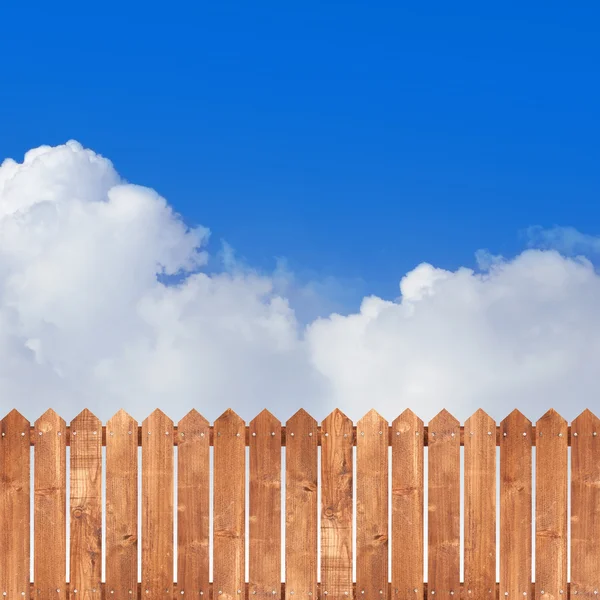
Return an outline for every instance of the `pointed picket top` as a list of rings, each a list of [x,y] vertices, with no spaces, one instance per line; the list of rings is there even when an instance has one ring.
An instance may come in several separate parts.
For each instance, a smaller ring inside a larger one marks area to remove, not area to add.
[[[495,445],[496,441],[496,423],[494,419],[486,413],[483,409],[479,408],[464,422],[465,440],[470,436],[472,431],[474,435],[479,432],[484,434],[492,438]]]
[[[209,422],[203,415],[199,413],[196,409],[192,408],[178,423],[178,430],[191,429],[202,427],[203,428],[209,427]]]
[[[388,433],[388,421],[378,413],[375,409],[370,409],[357,423],[357,441],[363,438],[367,435],[381,435],[385,439],[387,445]]]
[[[574,438],[579,438],[583,435],[591,435],[596,438],[600,437],[600,419],[593,413],[589,409],[585,409],[582,413],[573,420],[571,424],[571,441],[576,443]]]
[[[65,420],[57,414],[54,410],[50,408],[37,419],[34,424],[35,428],[38,433],[45,433],[56,432],[65,438],[66,426]]]
[[[71,430],[75,430],[78,428],[86,428],[95,427],[101,430],[102,424],[99,418],[96,417],[89,409],[85,408],[74,418],[72,420],[70,424]]]
[[[343,436],[352,440],[353,428],[352,420],[347,417],[340,409],[336,408],[321,422],[322,434],[322,439],[330,435]]]
[[[217,444],[219,439],[223,439],[223,436],[228,436],[232,435],[241,440],[245,445],[245,421],[230,408],[228,408],[225,412],[216,419],[214,423],[214,443]]]
[[[144,444],[149,437],[154,433],[163,437],[169,436],[172,437],[173,433],[173,422],[164,412],[157,408],[142,422],[142,444]],[[156,440],[156,435],[152,438]]]
[[[116,432],[127,432],[128,435],[135,435],[137,439],[137,431],[138,425],[137,421],[122,408],[107,421],[106,428],[109,436],[111,431]]]
[[[444,408],[428,423],[428,439],[430,444],[437,439],[449,437],[460,439],[460,422]]]
[[[286,423],[286,428],[292,427],[296,427],[304,425],[306,427],[316,428],[318,424],[316,419],[310,415],[305,409],[301,408],[291,417],[290,417]]]
[[[531,430],[532,424],[530,420],[521,413],[518,409],[515,409],[500,422],[500,438],[501,442],[511,436],[515,435],[520,439],[524,439],[529,445],[531,442]]]
[[[222,425],[226,423],[239,424],[241,423],[244,424],[244,420],[232,409],[228,408],[216,419],[214,425],[220,424]]]
[[[16,409],[12,409],[2,420],[1,422],[4,427],[12,429],[18,428],[22,431],[26,431],[26,437],[29,438],[29,432],[30,422],[20,413]]]
[[[549,409],[543,416],[539,418],[536,424],[536,437],[543,435],[549,435],[551,434],[560,436],[567,440],[567,421],[554,409]]]
[[[257,426],[281,427],[281,422],[269,411],[265,408],[253,419],[250,421],[249,426],[251,430],[257,428]]]
[[[395,436],[410,432],[413,435],[418,434],[421,440],[423,439],[424,423],[413,411],[407,408],[397,417],[392,422],[392,428]]]

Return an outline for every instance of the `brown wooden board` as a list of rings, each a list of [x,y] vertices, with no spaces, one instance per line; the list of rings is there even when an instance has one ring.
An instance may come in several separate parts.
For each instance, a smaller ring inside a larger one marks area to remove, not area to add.
[[[106,428],[106,589],[111,600],[131,600],[137,593],[138,569],[138,444],[137,436],[138,423],[123,410],[119,410],[107,423]]]
[[[161,411],[157,409],[142,423],[142,595],[147,600],[163,600],[167,597],[172,597],[174,576],[173,571],[174,532],[173,525],[174,478],[173,471],[174,456],[173,435],[173,422]]]
[[[514,411],[502,421],[500,427],[500,598],[521,598],[530,596],[532,576],[532,433],[531,422],[518,411]]]
[[[357,596],[369,600],[378,599],[386,600],[388,596],[388,450],[388,422],[373,409],[357,422],[356,457],[357,464],[356,483],[356,582]]]
[[[100,592],[102,557],[102,423],[88,409],[84,409],[70,424],[70,595],[73,600],[100,600]]]
[[[335,409],[321,424],[321,480],[322,484],[321,497],[321,583],[322,597],[327,595],[327,600],[345,599],[353,593],[352,568],[353,464],[353,423],[339,409]]]
[[[567,508],[568,486],[568,437],[567,423],[555,410],[550,410],[536,422],[536,520],[535,574],[536,590],[548,600],[563,600],[567,584]]]
[[[571,599],[576,595],[587,598],[597,598],[596,591],[600,593],[600,420],[587,409],[571,423],[571,475],[572,481],[571,504]]]
[[[240,597],[245,588],[245,459],[246,454],[245,443],[245,422],[229,408],[214,422],[214,514],[213,579],[214,599],[229,600]]]
[[[460,585],[460,426],[458,421],[444,409],[429,423],[428,478],[429,482],[428,499],[428,590],[438,598],[452,598],[459,593]]]
[[[14,409],[0,422],[0,593],[5,594],[2,600],[23,600],[22,592],[29,596],[30,576],[30,423]]]
[[[411,411],[407,409],[392,422],[392,580],[392,598],[400,600],[420,600],[423,596],[424,550],[424,422]]]
[[[180,593],[197,599],[201,590],[208,600],[209,578],[209,507],[210,497],[209,493],[210,477],[209,465],[210,455],[210,429],[208,421],[195,410],[191,410],[178,424],[177,440],[178,446],[178,474],[177,481],[178,495],[177,499],[178,507],[177,511],[178,567],[177,583]]]
[[[310,600],[309,595],[316,600],[317,594],[317,550],[318,532],[317,528],[318,508],[318,494],[317,490],[318,478],[318,429],[316,420],[301,408],[286,424],[287,437],[286,444],[286,534],[285,565],[286,599],[293,600],[300,598]]]
[[[64,600],[66,596],[65,582],[66,578],[66,423],[53,410],[49,409],[35,422],[34,487],[34,591],[36,600]]]
[[[464,584],[468,597],[495,600],[496,570],[496,426],[494,420],[480,409],[465,422],[464,431]]]
[[[250,468],[249,497],[249,589],[251,594],[260,596],[269,595],[274,599],[279,599],[281,589],[281,424],[270,412],[265,409],[249,423],[249,450]]]

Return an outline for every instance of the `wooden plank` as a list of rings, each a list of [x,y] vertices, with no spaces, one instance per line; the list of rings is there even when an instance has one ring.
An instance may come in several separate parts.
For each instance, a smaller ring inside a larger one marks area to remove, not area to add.
[[[408,409],[392,422],[392,597],[401,600],[419,600],[423,598],[424,548],[424,422]]]
[[[84,409],[71,423],[70,428],[70,596],[73,600],[81,598],[85,600],[100,600],[102,541],[102,423],[88,409]]]
[[[279,598],[281,589],[281,424],[266,408],[249,423],[249,449],[250,467],[249,496],[249,587],[250,594],[269,595],[273,598]]]
[[[108,422],[106,428],[106,586],[112,600],[128,600],[136,594],[138,577],[138,512],[138,423],[121,408]]]
[[[213,556],[213,588],[222,600],[232,600],[239,597],[245,589],[245,430],[244,421],[229,408],[214,422],[214,490],[213,533],[214,537]]]
[[[352,565],[353,465],[353,423],[339,409],[335,409],[321,424],[321,480],[322,484],[321,497],[322,506],[321,513],[321,585],[322,595],[327,595],[329,600],[345,599],[353,594]]]
[[[388,594],[388,430],[388,422],[373,409],[357,422],[356,459],[357,463],[356,500],[356,582],[357,596],[370,599],[377,598],[387,600]]]
[[[532,435],[531,422],[515,409],[500,425],[500,597],[512,598],[530,596],[532,573]]]
[[[29,421],[13,409],[0,423],[0,589],[0,593],[5,594],[4,600],[22,600],[22,593],[29,597],[30,577],[30,466]]]
[[[437,597],[448,598],[458,595],[460,582],[460,426],[458,421],[444,409],[429,424],[428,478],[429,482],[428,497],[428,587]]]
[[[471,598],[494,598],[496,581],[496,426],[494,420],[480,409],[465,422],[464,433],[464,542],[465,554],[464,558],[465,588]]]
[[[567,584],[567,508],[568,486],[568,447],[567,422],[555,410],[550,410],[536,423],[536,531],[535,572],[536,590],[548,600],[563,600]]]
[[[173,421],[157,408],[142,424],[142,591],[146,600],[163,600],[168,594],[172,594],[172,587],[174,579],[173,568],[173,524],[174,480],[173,468],[174,458],[173,433]]]
[[[316,420],[301,408],[286,424],[287,435],[286,448],[286,528],[285,591],[287,600],[295,600],[299,597],[310,600],[309,596],[317,598],[318,504],[318,438],[318,429]]]
[[[597,599],[595,592],[600,592],[600,576],[598,571],[600,563],[600,420],[587,409],[571,423],[571,479],[572,483],[571,506],[571,598],[575,595]]]
[[[178,544],[178,568],[177,583],[181,593],[193,594],[196,599],[201,590],[208,600],[209,570],[209,496],[210,474],[209,468],[210,452],[210,429],[208,421],[195,410],[191,410],[178,424],[178,508],[177,512],[178,524],[177,530]]]
[[[36,600],[66,600],[65,582],[66,576],[66,423],[53,410],[49,409],[35,422],[34,489],[34,582]]]

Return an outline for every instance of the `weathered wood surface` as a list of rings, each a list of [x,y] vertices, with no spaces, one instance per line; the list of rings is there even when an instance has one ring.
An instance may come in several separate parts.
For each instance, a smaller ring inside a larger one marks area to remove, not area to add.
[[[600,589],[600,420],[587,409],[572,422],[571,453],[571,483],[572,487],[571,502],[571,599],[576,595],[587,598],[597,598]]]
[[[30,468],[29,421],[13,409],[0,423],[0,593],[6,593],[6,600],[21,599],[24,592],[29,597],[30,577]]]
[[[66,576],[66,423],[50,408],[35,422],[34,487],[34,585],[36,600],[66,600],[65,580]]]
[[[480,409],[465,422],[464,451],[464,571],[465,587],[473,598],[494,600],[496,579],[496,429],[494,420]]]
[[[210,457],[210,430],[208,421],[196,411],[192,409],[178,424],[178,440],[177,514],[178,522],[177,533],[178,555],[177,581],[180,592],[198,596],[200,591],[206,594],[209,583],[209,498],[210,475],[209,467]]]
[[[500,596],[510,598],[530,596],[532,576],[532,433],[531,422],[516,409],[501,422],[500,471]]]
[[[130,600],[137,588],[138,574],[138,448],[137,434],[138,423],[124,411],[120,410],[107,422],[106,449],[106,588],[111,599],[118,600]]]
[[[287,600],[294,600],[298,597],[305,598],[317,596],[318,506],[318,470],[317,421],[302,409],[287,421],[288,441],[286,449],[286,527],[285,591]]]
[[[337,408],[322,422],[321,445],[321,579],[323,595],[327,592],[328,600],[344,599],[352,593],[352,525],[353,503],[353,422]]]
[[[142,590],[146,600],[164,600],[166,594],[171,594],[174,579],[173,568],[173,536],[174,476],[173,421],[157,409],[142,423]]]
[[[388,443],[387,435],[389,423],[374,410],[370,410],[357,424],[357,442],[356,459],[357,463],[356,540],[356,583],[359,594],[365,598],[377,598],[387,600],[388,594]]]
[[[70,433],[70,592],[71,599],[100,600],[100,592],[102,556],[102,425],[100,420],[86,408],[71,422]]]
[[[412,600],[423,597],[424,555],[424,430],[423,421],[407,408],[392,424],[392,583],[393,597],[399,600]]]
[[[221,600],[232,600],[239,597],[245,588],[245,465],[246,457],[244,421],[229,408],[215,421],[214,430],[214,541],[213,587]]]
[[[250,438],[249,458],[250,462],[249,501],[249,589],[252,595],[270,595],[274,598],[280,598],[281,587],[281,424],[266,408],[250,422],[249,430]]]
[[[459,422],[444,409],[430,423],[429,430],[428,473],[429,484],[428,493],[428,514],[429,518],[428,529],[428,585],[431,592],[435,592],[436,597],[451,598],[458,594],[460,583],[460,435]]]

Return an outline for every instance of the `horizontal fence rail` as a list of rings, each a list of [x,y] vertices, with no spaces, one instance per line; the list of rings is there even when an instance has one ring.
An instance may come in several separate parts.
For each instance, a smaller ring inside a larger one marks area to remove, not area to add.
[[[499,424],[479,409],[462,425],[445,409],[427,424],[407,409],[390,424],[373,409],[355,424],[337,408],[320,423],[302,409],[283,425],[265,409],[248,424],[228,409],[212,425],[194,409],[176,425],[158,409],[140,425],[122,409],[104,425],[86,409],[68,424],[50,409],[32,425],[14,409],[0,423],[0,600],[185,600],[265,600],[395,600],[448,599],[485,600],[598,598],[600,586],[600,420],[587,409],[570,424],[552,409],[534,425],[516,409]],[[138,579],[138,545],[141,552],[141,583]],[[464,541],[461,545],[461,516],[464,521]],[[141,520],[138,525],[138,498],[141,502]],[[209,540],[212,510],[212,555]],[[570,549],[570,579],[566,567]]]

